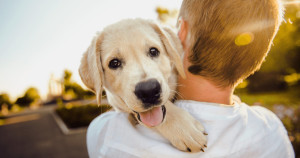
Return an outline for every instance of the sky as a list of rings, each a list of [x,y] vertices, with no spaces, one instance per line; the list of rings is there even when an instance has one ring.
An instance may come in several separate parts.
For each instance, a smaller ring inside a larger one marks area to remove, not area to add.
[[[83,86],[78,73],[78,69],[83,52],[86,50],[95,34],[100,31],[106,26],[123,19],[140,17],[141,18],[157,20],[157,15],[155,11],[157,6],[163,6],[170,9],[179,9],[182,0],[83,0],[0,0],[0,93],[8,93],[12,99],[23,96],[24,92],[30,87],[36,87],[44,99],[48,92],[48,82],[52,73],[57,79],[62,76],[65,69],[73,71],[73,79]]]

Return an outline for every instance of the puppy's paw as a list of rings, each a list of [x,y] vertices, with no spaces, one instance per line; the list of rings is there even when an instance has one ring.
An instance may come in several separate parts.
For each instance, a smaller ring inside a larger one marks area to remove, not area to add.
[[[171,137],[169,137],[169,140],[173,146],[174,146],[180,150],[187,152],[200,152],[200,151],[204,152],[206,147],[207,147],[207,140],[206,135],[208,134],[204,132],[204,129],[202,125],[196,120],[191,116],[187,114],[189,116],[182,116],[184,119],[184,121],[180,121],[178,125],[174,125],[173,128],[170,128],[170,132]],[[174,124],[178,124],[176,122],[175,120]],[[178,129],[174,128],[178,127]],[[171,131],[173,131],[175,132],[171,132]]]
[[[204,151],[207,146],[207,140],[206,135],[208,135],[204,132],[204,128],[201,123],[191,116],[189,113],[182,109],[175,106],[176,105],[172,105],[170,106],[166,106],[166,118],[164,122],[160,125],[156,127],[155,128],[166,138],[170,141],[173,146],[182,151],[189,152],[197,152]]]

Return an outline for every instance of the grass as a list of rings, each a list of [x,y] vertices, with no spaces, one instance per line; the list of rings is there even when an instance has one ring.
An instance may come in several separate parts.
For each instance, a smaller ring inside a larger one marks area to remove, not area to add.
[[[258,104],[267,108],[271,110],[274,105],[282,105],[290,107],[295,108],[299,107],[300,103],[300,87],[290,87],[289,89],[285,91],[275,92],[254,93],[251,93],[253,94],[247,92],[246,89],[237,89],[235,92],[236,95],[240,97],[241,100],[249,105],[253,105]]]

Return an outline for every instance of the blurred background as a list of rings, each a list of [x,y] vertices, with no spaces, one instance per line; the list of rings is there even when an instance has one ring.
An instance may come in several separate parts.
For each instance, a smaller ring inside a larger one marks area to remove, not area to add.
[[[182,0],[88,0],[84,1],[74,0],[25,0],[0,0],[0,116],[0,157],[88,157],[86,149],[85,136],[87,127],[93,118],[110,109],[103,92],[103,101],[101,107],[96,105],[94,94],[86,89],[80,79],[78,72],[81,56],[89,45],[94,35],[108,25],[125,18],[142,18],[155,20],[165,25],[175,26],[178,12]],[[282,121],[287,129],[297,157],[300,157],[300,1],[294,0],[283,0],[285,8],[285,21],[281,26],[273,45],[261,69],[238,86],[235,93],[244,102],[250,105],[260,105],[272,110]]]

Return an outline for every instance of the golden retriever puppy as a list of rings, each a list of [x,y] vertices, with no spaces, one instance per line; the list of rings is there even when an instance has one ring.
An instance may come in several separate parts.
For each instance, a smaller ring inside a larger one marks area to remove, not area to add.
[[[175,106],[171,101],[174,97],[176,90],[177,74],[185,76],[181,59],[182,49],[181,44],[175,33],[168,28],[164,28],[151,21],[139,19],[127,19],[111,25],[107,27],[93,39],[91,44],[83,56],[79,70],[80,75],[83,82],[86,86],[95,92],[97,99],[99,105],[103,88],[106,92],[108,101],[115,110],[130,113],[141,124],[159,132],[163,136],[169,140],[173,146],[183,151],[197,152],[203,150],[206,146],[207,142],[203,126],[187,112]]]

